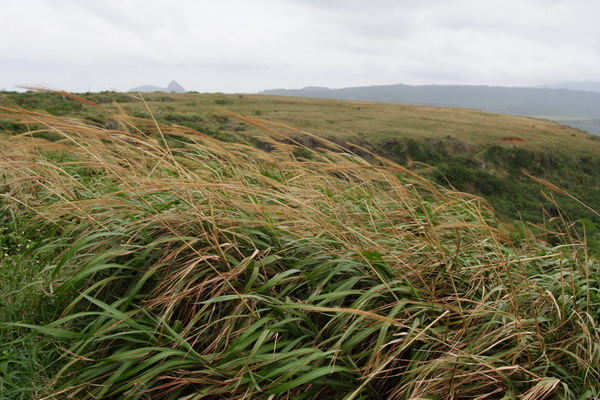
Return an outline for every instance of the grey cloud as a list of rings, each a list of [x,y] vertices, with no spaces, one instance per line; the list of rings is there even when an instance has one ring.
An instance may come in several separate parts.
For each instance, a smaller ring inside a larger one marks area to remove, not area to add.
[[[419,1],[295,0],[222,0],[218,2],[183,0],[164,2],[156,0],[106,0],[101,2],[88,0],[33,0],[6,4],[5,15],[27,15],[27,29],[15,18],[8,18],[0,27],[0,38],[21,38],[11,41],[0,39],[0,52],[4,69],[0,77],[0,87],[10,88],[15,83],[37,83],[41,81],[72,90],[86,90],[90,80],[109,87],[124,89],[146,83],[161,84],[175,78],[191,90],[256,91],[267,88],[321,85],[333,87],[391,83],[533,84],[569,80],[600,80],[594,66],[600,64],[600,32],[596,19],[600,12],[600,2],[589,0],[423,0]]]

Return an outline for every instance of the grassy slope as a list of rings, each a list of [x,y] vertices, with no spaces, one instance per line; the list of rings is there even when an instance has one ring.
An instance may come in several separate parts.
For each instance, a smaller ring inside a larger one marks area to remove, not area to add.
[[[227,116],[227,110],[283,124],[343,143],[352,142],[357,143],[444,184],[448,183],[459,190],[482,195],[492,203],[501,217],[511,220],[521,218],[538,223],[545,219],[557,217],[561,213],[553,200],[540,194],[541,185],[524,176],[521,171],[526,169],[536,176],[553,182],[596,210],[600,209],[600,199],[594,189],[600,185],[600,140],[594,136],[550,121],[514,116],[492,114],[471,110],[375,103],[251,95],[196,94],[170,94],[160,93],[146,94],[147,105],[124,94],[102,93],[87,95],[90,99],[117,111],[148,118],[148,106],[159,121],[184,125],[224,140],[239,140],[236,132],[244,132],[247,138],[257,134],[258,128]],[[56,115],[74,115],[102,125],[108,122],[107,117],[70,99],[61,99],[52,94],[27,93],[0,97],[2,103],[15,102],[29,109],[44,109]],[[600,217],[568,197],[557,195],[561,206],[572,219],[588,219],[592,235],[598,234],[594,225],[600,224]],[[435,166],[433,170],[414,161]],[[305,140],[305,144],[311,145],[311,140]]]
[[[533,151],[561,152],[570,155],[590,155],[597,156],[600,152],[600,140],[581,131],[550,121],[525,117],[486,113],[474,110],[434,107],[319,99],[295,98],[279,96],[209,94],[187,93],[183,94],[148,93],[143,95],[156,118],[176,123],[181,122],[199,128],[204,127],[211,131],[218,130],[225,132],[239,126],[239,120],[228,125],[218,118],[225,109],[289,125],[325,137],[332,137],[350,140],[361,134],[368,136],[368,140],[378,144],[399,136],[414,139],[438,139],[448,136],[471,145],[486,146],[493,144],[509,148],[514,146]],[[66,99],[64,110],[57,105],[55,99],[35,99],[43,94],[31,93],[32,101],[23,98],[24,94],[16,95],[13,100],[29,109],[46,109],[53,106],[55,115],[75,115],[100,117],[97,113]],[[119,106],[126,112],[140,115],[147,114],[145,105],[122,94],[107,93],[86,95],[89,99],[112,108],[111,103],[116,99]],[[523,143],[506,143],[497,141],[506,137],[516,137],[524,139]],[[6,105],[6,94],[0,98]]]
[[[222,142],[195,132],[161,126],[160,132],[152,122],[123,117],[120,123],[130,131],[108,131],[67,119],[28,114],[19,118],[46,127],[45,132],[1,139],[0,154],[4,259],[2,284],[3,318],[9,321],[43,325],[1,325],[0,394],[6,398],[30,398],[61,390],[60,398],[237,398],[360,399],[451,398],[545,398],[591,399],[599,394],[599,266],[566,224],[556,237],[561,245],[553,246],[524,231],[513,240],[480,199],[445,190],[392,163],[379,159],[377,167],[353,155],[280,143],[266,136],[259,140],[272,146],[268,152],[241,144]],[[7,291],[10,272],[20,262],[32,284]],[[23,244],[32,246],[33,254],[22,250]],[[22,296],[25,287],[32,289],[31,296]],[[42,335],[23,336],[32,329]]]
[[[550,119],[559,122],[564,120],[566,125],[579,129],[583,127],[590,133],[599,134],[600,127],[594,119],[598,119],[598,109],[600,105],[600,97],[597,93],[576,91],[507,87],[427,85],[423,86],[397,85],[377,86],[336,89],[317,88],[268,90],[260,94],[323,98],[343,100],[359,100],[403,104],[429,105],[441,107],[460,108],[473,108],[491,113],[498,113]]]
[[[525,139],[518,146],[527,150],[542,151],[562,151],[572,155],[577,154],[599,155],[600,151],[600,141],[588,134],[550,121],[521,117],[487,113],[471,110],[361,102],[352,102],[267,96],[204,95],[184,94],[179,95],[169,94],[176,101],[170,104],[152,101],[154,96],[161,98],[165,96],[149,95],[147,99],[152,109],[159,116],[169,113],[169,106],[175,108],[174,114],[192,115],[201,110],[205,117],[210,109],[230,109],[236,112],[263,117],[272,121],[282,123],[326,137],[350,139],[362,133],[377,144],[399,136],[416,139],[440,138],[448,135],[466,143],[478,145],[489,145],[504,137],[519,137]],[[220,108],[214,106],[220,100],[224,100]],[[499,142],[501,146],[509,147],[513,145]]]

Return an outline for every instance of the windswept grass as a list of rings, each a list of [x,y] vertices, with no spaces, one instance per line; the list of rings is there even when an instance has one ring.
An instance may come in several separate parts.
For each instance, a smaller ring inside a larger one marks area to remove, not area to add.
[[[448,191],[381,157],[376,166],[328,141],[312,138],[321,145],[310,149],[283,137],[268,121],[239,118],[264,130],[268,152],[248,145],[222,142],[196,131],[112,113],[120,128],[112,130],[19,109],[2,108],[2,112],[41,129],[2,139],[0,146],[2,208],[26,229],[49,233],[35,242],[37,254],[42,254],[35,294],[41,306],[23,314],[13,313],[3,329],[2,355],[19,344],[33,355],[44,349],[47,355],[37,371],[22,371],[12,379],[16,367],[30,365],[11,356],[0,371],[0,394],[19,399],[19,386],[37,378],[37,397],[79,399],[459,399],[592,399],[600,393],[600,274],[598,261],[588,256],[585,243],[561,235],[564,244],[552,247],[525,232],[515,244],[508,229],[497,222],[490,207],[479,197]],[[2,301],[8,303],[18,295],[2,287]],[[15,250],[1,267],[21,253]],[[44,317],[33,317],[49,306]]]

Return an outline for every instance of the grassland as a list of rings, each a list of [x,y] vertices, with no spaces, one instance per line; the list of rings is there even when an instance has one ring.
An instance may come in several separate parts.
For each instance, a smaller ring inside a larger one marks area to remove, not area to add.
[[[0,142],[0,247],[0,318],[0,396],[9,399],[150,399],[518,399],[595,399],[600,393],[600,263],[590,252],[587,237],[561,214],[543,228],[505,224],[483,198],[444,188],[409,169],[363,148],[344,149],[339,143],[289,128],[289,117],[271,118],[266,106],[237,109],[235,95],[182,95],[191,111],[175,107],[149,115],[148,110],[174,103],[174,94],[147,104],[108,98],[106,108],[58,97],[53,114],[4,107],[5,132]],[[206,124],[203,132],[153,121],[170,119],[168,111],[188,124]],[[512,149],[510,142],[498,142],[499,149]],[[343,143],[358,132],[348,131]],[[223,108],[243,112],[238,117]]]
[[[310,136],[299,134],[298,130],[328,139],[346,147],[355,144],[404,166],[442,185],[481,196],[491,203],[500,217],[508,221],[523,220],[535,223],[546,222],[564,214],[589,226],[589,236],[597,236],[600,242],[600,217],[568,196],[555,192],[555,199],[542,194],[543,185],[524,174],[523,169],[538,178],[550,181],[593,209],[600,210],[600,199],[595,188],[600,187],[600,141],[598,137],[549,121],[524,117],[485,113],[474,110],[270,96],[185,93],[181,94],[152,93],[145,95],[145,103],[131,95],[105,92],[89,94],[83,96],[118,114],[123,113],[142,118],[150,118],[149,111],[160,122],[188,127],[224,141],[243,141],[247,144],[268,147],[266,143],[258,143],[256,137],[262,131],[257,127],[227,114],[232,111],[259,120],[263,119],[278,124],[277,128],[286,134],[303,140],[303,144],[310,147],[317,145]],[[0,94],[0,104],[11,104],[60,116],[77,117],[97,126],[118,127],[115,119],[92,107],[85,107],[75,100],[49,93]],[[376,162],[369,154],[355,147],[354,151],[372,161]],[[8,121],[0,122],[10,130],[18,129]]]
[[[226,110],[283,124],[324,137],[351,141],[365,135],[372,144],[379,144],[398,137],[417,140],[438,139],[449,136],[454,139],[471,146],[489,146],[492,142],[507,148],[516,147],[531,151],[561,152],[570,155],[588,155],[597,156],[600,151],[600,141],[593,135],[550,121],[525,117],[486,113],[475,110],[365,102],[299,98],[279,96],[211,94],[189,93],[146,93],[144,98],[152,113],[159,120],[191,127],[197,130],[225,134],[242,129],[251,134],[261,131],[238,120],[226,120]],[[52,115],[76,116],[105,122],[107,117],[94,109],[87,108],[68,98],[62,99],[50,94],[30,92],[25,94],[5,94],[0,97],[4,104],[12,102],[32,110],[48,110]],[[131,115],[149,117],[147,106],[129,95],[108,92],[87,94],[83,96],[114,111],[119,109]],[[518,144],[502,142],[505,137],[519,137],[524,141]]]

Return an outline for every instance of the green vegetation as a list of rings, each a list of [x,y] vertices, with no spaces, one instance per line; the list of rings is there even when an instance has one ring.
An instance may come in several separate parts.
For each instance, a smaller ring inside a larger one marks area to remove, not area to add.
[[[76,111],[111,125],[4,107],[2,119],[22,122],[32,133],[15,135],[0,133],[0,247],[0,314],[0,397],[10,399],[46,398],[51,399],[218,399],[387,399],[548,398],[592,399],[600,395],[600,262],[590,254],[585,235],[596,224],[589,218],[573,226],[555,205],[558,214],[544,228],[504,224],[482,198],[448,190],[364,148],[343,149],[337,142],[350,144],[349,137],[326,140],[281,126],[283,121],[270,122],[208,109],[195,121],[235,140],[226,142],[183,126],[168,125],[141,118],[144,107],[132,109],[138,117],[122,113],[118,104],[106,109],[92,105]],[[528,154],[500,144],[475,157],[458,153],[467,169],[456,174],[477,173],[479,159],[491,164],[531,168]],[[395,143],[393,150],[406,156],[405,163],[421,168],[415,161],[447,158],[449,146],[414,139]],[[492,179],[479,189],[494,193],[504,183]],[[540,166],[563,162],[555,157],[539,160]],[[249,96],[230,98],[234,106]],[[224,96],[206,96],[209,103]]]
[[[388,158],[443,185],[485,197],[494,207],[499,216],[507,221],[522,220],[539,224],[565,213],[574,220],[588,220],[600,225],[599,216],[568,196],[556,192],[551,199],[542,193],[543,185],[527,176],[525,172],[552,183],[595,210],[600,209],[600,198],[594,189],[600,186],[600,140],[596,137],[552,122],[528,118],[484,113],[472,110],[314,99],[249,95],[152,93],[145,96],[145,103],[130,94],[104,92],[84,94],[86,99],[103,105],[118,115],[124,113],[142,118],[150,118],[149,109],[159,122],[179,125],[205,133],[224,141],[238,141],[268,149],[268,145],[255,138],[260,129],[227,115],[228,110],[259,117],[278,124],[278,128],[310,147],[317,145],[311,138],[298,134],[297,129],[325,137],[345,147],[357,145]],[[114,118],[95,108],[84,107],[77,101],[61,94],[28,92],[0,94],[0,104],[11,106],[20,105],[46,113],[56,112],[56,108],[70,109],[69,116],[80,118],[91,124],[112,129],[121,129]],[[26,127],[4,119],[0,124],[5,132],[24,132]],[[600,251],[600,237],[592,232],[591,242],[595,251]],[[369,153],[353,147],[358,154],[374,162]],[[556,200],[560,203],[562,210],[557,209]],[[246,132],[243,137],[237,134],[242,131]]]
[[[362,100],[378,102],[423,105],[432,105],[441,107],[464,108],[476,109],[492,113],[519,115],[553,120],[578,129],[583,129],[600,136],[600,94],[589,91],[560,90],[544,88],[477,86],[461,85],[431,85],[415,86],[398,84],[400,85],[389,85],[332,89],[316,87],[310,87],[302,89],[283,89],[267,90],[262,94],[347,100]]]
[[[69,115],[82,110],[83,106],[81,102],[72,99],[60,94],[56,93],[42,92],[44,93],[29,91],[25,93],[10,93],[6,94],[7,99],[19,106],[28,109],[41,109],[45,110],[52,115],[62,116]]]
[[[51,322],[53,317],[57,317],[60,312],[50,297],[45,294],[51,277],[44,269],[51,263],[56,254],[53,249],[55,231],[49,227],[35,226],[29,222],[33,216],[31,213],[15,212],[4,196],[0,206],[0,322],[13,322],[26,321],[33,324],[41,324]],[[49,370],[59,357],[58,349],[50,341],[30,335],[31,329],[0,325],[0,399],[26,399],[37,398],[45,391],[44,380],[50,379]]]
[[[257,138],[261,128],[227,115],[231,111],[276,123],[278,129],[313,149],[320,144],[298,130],[329,139],[344,147],[350,147],[358,154],[373,162],[378,162],[369,152],[388,158],[442,185],[485,197],[503,220],[545,223],[564,213],[574,220],[588,220],[600,226],[600,217],[568,196],[555,191],[552,198],[543,193],[545,186],[527,176],[523,171],[552,183],[595,210],[600,210],[600,199],[595,188],[600,187],[600,141],[598,137],[552,122],[523,117],[485,113],[472,110],[360,102],[250,95],[151,93],[144,96],[144,102],[130,94],[104,92],[84,94],[86,99],[102,105],[118,115],[125,114],[142,118],[154,117],[159,122],[178,125],[205,133],[215,138],[230,142],[239,141],[268,150],[271,145]],[[0,103],[12,107],[19,105],[48,114],[59,105],[72,111],[69,116],[79,118],[95,126],[121,130],[116,118],[94,107],[84,107],[74,99],[56,93],[0,93]],[[0,125],[13,132],[24,132],[24,128],[5,119]],[[600,235],[588,232],[595,251],[600,251]]]

